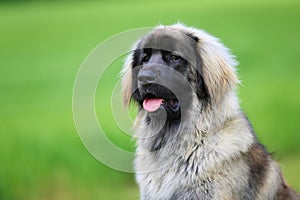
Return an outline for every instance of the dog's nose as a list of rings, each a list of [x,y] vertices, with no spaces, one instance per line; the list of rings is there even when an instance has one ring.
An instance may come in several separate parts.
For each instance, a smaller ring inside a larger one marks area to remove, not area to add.
[[[140,84],[145,84],[153,82],[156,78],[156,74],[151,70],[144,70],[146,69],[142,70],[138,73],[138,80]]]

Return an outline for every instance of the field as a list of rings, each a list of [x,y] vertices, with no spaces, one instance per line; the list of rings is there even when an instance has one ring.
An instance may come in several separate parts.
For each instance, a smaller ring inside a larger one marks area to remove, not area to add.
[[[132,174],[117,171],[102,164],[89,153],[82,143],[75,127],[72,110],[72,97],[73,87],[77,72],[84,60],[94,47],[111,36],[130,29],[145,27],[152,27],[159,24],[171,24],[180,21],[190,26],[199,27],[220,38],[229,47],[239,60],[239,76],[242,81],[239,92],[242,107],[250,119],[259,138],[273,154],[280,164],[288,183],[300,192],[300,145],[299,132],[300,108],[300,68],[298,58],[300,54],[300,2],[295,0],[266,1],[252,0],[243,1],[231,0],[219,2],[215,0],[209,1],[151,0],[143,1],[90,1],[0,2],[0,200],[53,200],[138,199],[138,190]],[[97,115],[108,138],[116,145],[127,150],[134,151],[134,142],[116,126],[110,106],[112,91],[118,81],[118,76],[122,63],[120,58],[113,62],[99,83],[95,99]]]

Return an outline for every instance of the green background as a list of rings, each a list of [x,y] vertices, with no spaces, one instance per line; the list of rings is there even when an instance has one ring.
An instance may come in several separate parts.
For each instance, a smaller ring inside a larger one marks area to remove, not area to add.
[[[300,93],[300,68],[298,59],[300,54],[300,1],[296,0],[265,1],[255,0],[240,1],[236,0],[221,1],[211,0],[195,1],[172,0],[162,1],[155,0],[149,1],[110,1],[52,1],[0,2],[0,199],[33,200],[129,199],[138,199],[138,190],[132,174],[122,173],[103,165],[90,155],[79,139],[73,120],[72,111],[72,91],[77,72],[84,59],[95,46],[109,37],[125,30],[144,27],[152,27],[159,24],[171,24],[180,21],[190,26],[201,28],[218,37],[229,47],[239,60],[239,76],[242,81],[239,92],[242,107],[250,119],[259,138],[273,154],[280,164],[288,183],[300,192],[300,142],[299,137]],[[117,128],[110,110],[110,101],[112,90],[118,80],[117,75],[121,68],[122,62],[119,58],[111,66],[99,83],[96,98],[97,117],[106,116],[101,122],[107,136],[117,145],[124,149],[133,150],[134,145],[131,139]]]

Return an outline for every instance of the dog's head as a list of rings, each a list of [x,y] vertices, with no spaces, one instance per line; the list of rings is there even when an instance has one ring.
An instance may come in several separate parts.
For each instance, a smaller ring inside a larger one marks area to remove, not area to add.
[[[219,104],[228,91],[232,91],[238,82],[235,70],[236,62],[226,47],[221,44],[219,40],[200,30],[186,27],[180,24],[169,26],[160,26],[156,28],[137,42],[132,52],[128,57],[123,70],[123,78],[122,83],[123,89],[124,103],[127,104],[132,100],[138,103],[140,110],[142,109],[149,113],[158,113],[162,110],[166,111],[168,119],[177,119],[194,103],[195,99],[203,105],[214,106]]]

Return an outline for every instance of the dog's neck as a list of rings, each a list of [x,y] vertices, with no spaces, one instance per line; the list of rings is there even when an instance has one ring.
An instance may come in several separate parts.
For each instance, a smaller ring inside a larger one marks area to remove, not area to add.
[[[192,130],[194,134],[193,138],[200,141],[208,134],[212,134],[223,128],[228,120],[229,120],[240,114],[240,107],[236,93],[232,91],[225,94],[224,99],[216,105],[206,104],[201,104],[201,101],[196,100],[196,96],[191,109],[178,119],[171,121],[167,121],[165,117],[161,116],[149,118],[149,113],[143,110],[141,110],[137,119],[141,120],[135,122],[135,126],[136,132],[135,136],[138,141],[138,148],[142,148],[143,151],[154,152],[158,150],[166,145],[175,147],[179,145],[178,142],[175,144],[171,143],[174,141],[183,141],[185,133],[190,134]],[[187,122],[184,120],[190,120]]]

